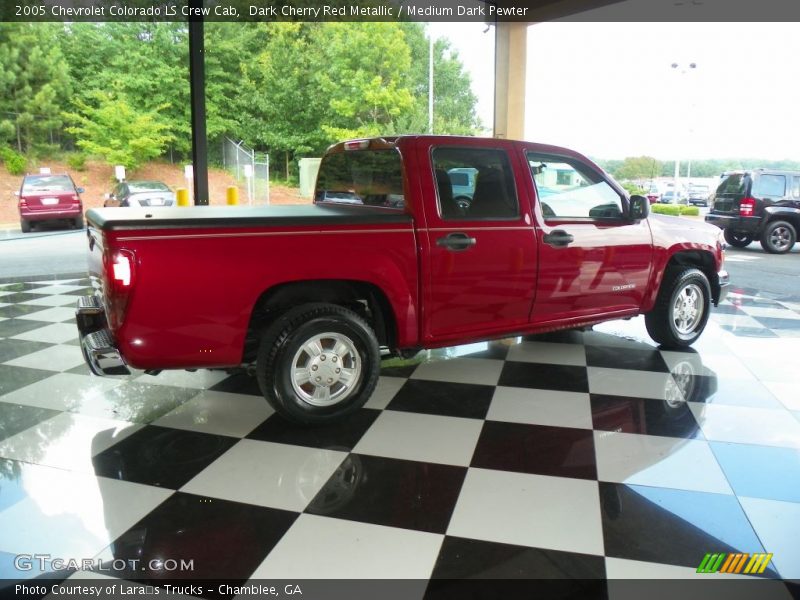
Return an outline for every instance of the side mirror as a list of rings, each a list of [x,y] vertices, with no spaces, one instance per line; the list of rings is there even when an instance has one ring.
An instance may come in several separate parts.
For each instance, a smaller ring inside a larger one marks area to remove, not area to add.
[[[85,189],[81,187],[77,187],[76,190],[78,194],[83,194],[85,191]]]
[[[629,207],[628,216],[630,220],[637,221],[647,218],[650,212],[650,205],[649,201],[645,196],[637,195],[632,195],[629,200]]]

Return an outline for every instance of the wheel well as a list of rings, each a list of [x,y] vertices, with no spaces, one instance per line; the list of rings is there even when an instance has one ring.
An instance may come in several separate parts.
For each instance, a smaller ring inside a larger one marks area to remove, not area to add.
[[[373,284],[359,281],[341,280],[316,280],[285,283],[264,291],[255,303],[251,315],[243,353],[243,363],[248,363],[254,360],[262,332],[275,318],[287,309],[309,302],[321,302],[339,305],[354,311],[372,326],[378,339],[380,345],[392,349],[396,347],[396,321],[390,303],[381,289]]]
[[[697,250],[687,250],[678,252],[672,256],[666,266],[667,271],[669,269],[683,267],[695,267],[702,271],[708,279],[711,289],[713,303],[716,305],[719,300],[720,291],[720,287],[714,259],[713,255],[709,252]]]
[[[778,212],[774,213],[768,213],[762,229],[765,229],[771,223],[777,221],[786,221],[794,227],[796,232],[800,235],[800,213],[790,212]]]

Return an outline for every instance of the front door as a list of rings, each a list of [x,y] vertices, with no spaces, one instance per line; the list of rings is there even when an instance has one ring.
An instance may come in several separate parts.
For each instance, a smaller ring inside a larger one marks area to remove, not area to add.
[[[538,323],[562,319],[591,317],[599,314],[638,310],[642,304],[649,279],[652,257],[652,237],[647,220],[631,221],[625,217],[626,199],[591,165],[577,158],[539,153],[529,150],[523,155],[530,171],[528,184],[532,184],[541,215],[542,226],[538,238],[539,260],[539,281],[536,301],[531,313],[531,322]]]

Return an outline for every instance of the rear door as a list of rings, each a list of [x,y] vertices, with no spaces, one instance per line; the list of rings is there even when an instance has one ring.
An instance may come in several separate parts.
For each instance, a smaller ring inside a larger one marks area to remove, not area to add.
[[[749,173],[729,173],[723,175],[714,195],[714,198],[711,210],[714,214],[727,215],[739,215],[739,209],[741,200],[751,195],[752,178]]]
[[[27,210],[33,213],[40,212],[44,213],[72,208],[79,200],[76,188],[70,177],[66,175],[28,175],[23,181],[21,196],[26,202]]]
[[[566,319],[577,320],[602,314],[635,311],[641,307],[647,289],[652,261],[652,237],[647,220],[631,221],[625,217],[627,199],[607,181],[595,167],[579,158],[542,153],[532,149],[523,152],[528,169],[528,183],[535,190],[537,219],[542,223],[538,238],[539,267],[537,296],[531,315],[531,321],[537,323]]]
[[[449,339],[508,332],[527,324],[536,282],[536,240],[525,190],[519,188],[516,178],[511,144],[501,140],[474,140],[451,145],[437,141],[438,145],[420,145],[419,161],[429,172],[420,174],[423,188],[426,225],[422,239],[425,247],[423,271],[426,275],[423,336],[425,340],[445,341]],[[474,172],[474,190],[467,203],[458,186],[454,186],[450,173]]]

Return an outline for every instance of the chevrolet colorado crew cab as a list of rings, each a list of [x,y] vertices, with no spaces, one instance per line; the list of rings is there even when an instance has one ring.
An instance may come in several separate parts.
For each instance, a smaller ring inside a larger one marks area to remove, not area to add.
[[[130,368],[146,370],[246,367],[255,372],[261,391],[276,411],[291,421],[307,424],[331,422],[357,410],[368,400],[377,382],[382,354],[410,355],[421,349],[569,328],[644,314],[649,335],[666,348],[684,347],[694,342],[705,328],[711,307],[723,298],[728,284],[720,230],[701,222],[650,214],[648,199],[628,194],[588,158],[565,148],[510,140],[441,136],[404,136],[346,141],[330,147],[321,161],[313,205],[276,207],[98,208],[88,211],[89,268],[96,294],[79,299],[76,315],[84,357],[95,375],[128,374]],[[454,189],[453,176],[474,172],[474,185],[467,203]]]

